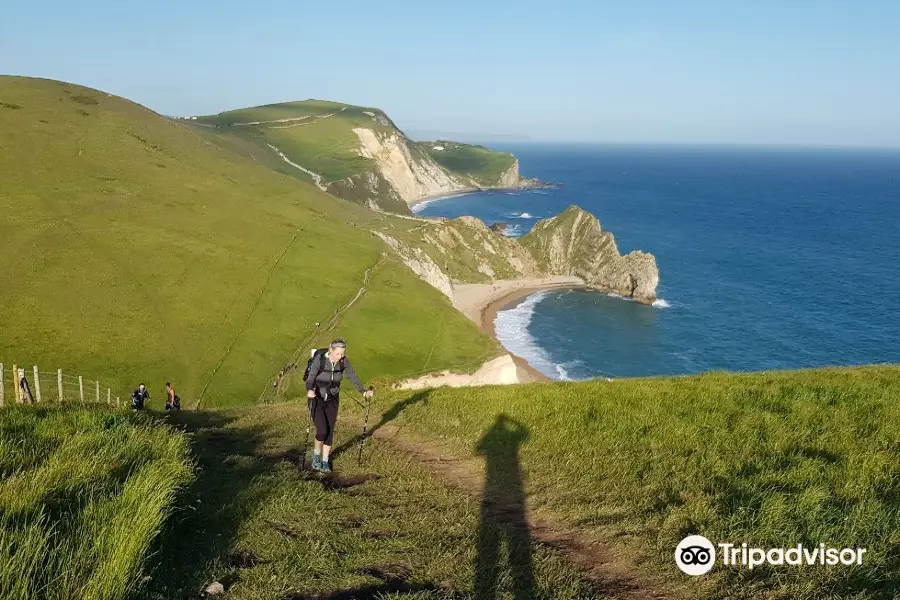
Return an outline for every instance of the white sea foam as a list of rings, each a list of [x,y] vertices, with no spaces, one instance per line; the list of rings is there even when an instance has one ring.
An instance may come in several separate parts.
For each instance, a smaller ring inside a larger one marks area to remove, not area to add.
[[[521,236],[523,232],[521,226],[517,225],[508,225],[501,233],[502,235],[513,238]]]
[[[652,304],[652,306],[658,308],[662,309],[671,307],[671,304],[666,300],[661,298],[657,298]],[[609,292],[605,295],[612,298],[623,300],[631,302],[637,302],[632,298],[625,297],[615,292]]]
[[[534,219],[539,218],[534,216],[533,216],[526,212],[522,212],[520,213],[516,213],[510,216],[513,218],[528,219]]]
[[[433,203],[463,196],[468,195],[468,193],[458,193],[454,194],[450,194],[432,198],[424,201],[419,202],[410,207],[411,212],[415,214],[419,212],[429,205]]]
[[[502,345],[511,352],[523,358],[536,369],[548,377],[555,379],[568,379],[568,374],[564,367],[553,362],[548,352],[540,347],[533,336],[527,331],[533,317],[536,307],[550,292],[544,291],[532,295],[514,307],[497,313],[494,324],[496,334]]]

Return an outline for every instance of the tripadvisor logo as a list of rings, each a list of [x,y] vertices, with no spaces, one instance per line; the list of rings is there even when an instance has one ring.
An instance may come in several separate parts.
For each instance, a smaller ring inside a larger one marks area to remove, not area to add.
[[[702,575],[710,571],[716,562],[717,549],[723,565],[733,567],[752,569],[762,565],[790,565],[794,566],[809,565],[861,565],[866,548],[830,548],[822,544],[810,547],[799,544],[790,548],[775,548],[767,549],[751,547],[747,544],[720,543],[715,545],[702,535],[692,535],[681,540],[675,551],[675,562],[684,573],[693,576]]]
[[[699,535],[692,535],[683,539],[678,545],[675,552],[675,559],[676,563],[681,570],[688,575],[697,576],[707,573],[713,566],[715,562],[715,549],[712,543],[706,537]]]

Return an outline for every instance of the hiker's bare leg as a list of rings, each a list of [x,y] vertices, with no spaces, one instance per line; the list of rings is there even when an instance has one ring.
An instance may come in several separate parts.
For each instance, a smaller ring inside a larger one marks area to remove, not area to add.
[[[328,462],[331,450],[331,446],[327,445],[323,445],[323,451],[322,455],[323,459],[324,462]]]
[[[314,443],[314,452],[317,454],[322,454],[323,450],[323,446],[324,442],[316,440]]]

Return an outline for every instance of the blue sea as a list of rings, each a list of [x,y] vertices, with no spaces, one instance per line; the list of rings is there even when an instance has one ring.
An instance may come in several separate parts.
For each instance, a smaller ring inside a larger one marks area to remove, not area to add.
[[[501,343],[552,378],[569,379],[698,373],[713,370],[743,371],[900,362],[900,150],[808,150],[677,147],[605,147],[530,145],[494,146],[517,154],[523,175],[562,184],[558,189],[479,193],[448,198],[427,204],[418,213],[427,216],[475,215],[489,224],[503,220],[514,237],[526,233],[538,219],[555,215],[573,203],[598,216],[603,228],[613,233],[622,254],[637,248],[655,254],[660,273],[659,300],[653,308],[594,291],[544,291],[497,315],[496,327]]]

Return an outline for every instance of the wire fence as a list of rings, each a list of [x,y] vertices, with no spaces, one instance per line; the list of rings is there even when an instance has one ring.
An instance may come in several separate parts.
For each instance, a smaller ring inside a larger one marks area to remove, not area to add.
[[[54,372],[40,370],[36,365],[29,369],[13,364],[10,369],[0,362],[0,407],[17,404],[64,403],[68,402],[81,404],[100,403],[118,407],[123,406],[121,398],[108,387],[102,385],[100,381],[87,379],[82,376],[63,373],[62,368]]]

